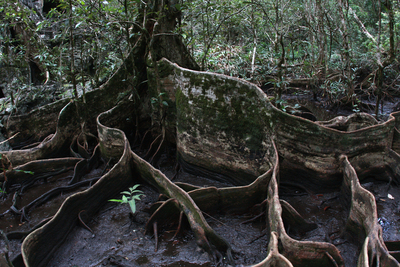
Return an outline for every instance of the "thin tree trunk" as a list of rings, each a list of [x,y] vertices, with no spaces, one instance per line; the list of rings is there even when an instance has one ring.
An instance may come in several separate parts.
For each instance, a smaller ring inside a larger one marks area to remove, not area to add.
[[[321,69],[321,72],[319,76],[322,78],[325,77],[326,71],[326,55],[325,51],[326,41],[326,36],[324,26],[324,12],[322,7],[321,0],[316,0],[317,13],[318,19],[318,45],[319,49],[318,58],[317,63],[318,61],[318,65]]]
[[[346,80],[348,87],[348,99],[353,101],[354,89],[352,78],[353,75],[351,67],[350,44],[349,39],[346,19],[344,10],[348,10],[349,6],[347,0],[339,0],[338,3],[339,14],[341,21],[342,32],[343,44],[343,57],[345,65],[344,73],[343,74],[346,79]]]
[[[71,63],[70,68],[70,73],[73,86],[73,89],[74,95],[76,99],[79,97],[76,84],[75,74],[74,55],[74,45],[73,28],[73,24],[72,5],[72,0],[69,0],[69,5],[70,11],[69,22],[70,42],[70,61]]]

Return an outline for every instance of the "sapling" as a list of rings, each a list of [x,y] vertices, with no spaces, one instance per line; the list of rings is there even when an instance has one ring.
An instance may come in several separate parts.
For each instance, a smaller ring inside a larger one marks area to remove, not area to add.
[[[140,185],[138,184],[131,187],[130,186],[129,191],[124,191],[119,194],[122,194],[122,198],[120,199],[111,199],[108,201],[114,202],[118,202],[122,204],[128,203],[133,215],[136,211],[136,203],[135,201],[140,199],[141,196],[144,195],[142,191],[137,189]]]

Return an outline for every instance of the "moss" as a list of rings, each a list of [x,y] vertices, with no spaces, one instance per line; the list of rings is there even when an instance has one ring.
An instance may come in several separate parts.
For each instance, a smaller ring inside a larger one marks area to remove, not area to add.
[[[217,136],[223,132],[232,143],[242,140],[244,146],[253,151],[261,149],[264,138],[265,124],[262,112],[265,108],[265,103],[260,102],[255,88],[243,84],[238,81],[211,75],[210,74],[185,72],[184,76],[188,75],[190,82],[190,88],[178,88],[176,94],[178,131],[188,131],[189,135],[194,135],[196,128],[202,135]]]

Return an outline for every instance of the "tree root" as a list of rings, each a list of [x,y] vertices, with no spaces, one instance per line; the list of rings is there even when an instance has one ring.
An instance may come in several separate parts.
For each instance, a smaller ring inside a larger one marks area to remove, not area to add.
[[[271,232],[271,236],[268,247],[268,256],[261,262],[257,264],[253,265],[253,267],[293,267],[292,263],[285,257],[281,254],[279,253],[278,244],[278,234],[275,232]]]
[[[276,233],[278,240],[280,240],[283,249],[279,252],[295,266],[305,266],[309,265],[322,266],[332,266],[332,259],[334,259],[335,265],[344,266],[344,263],[339,251],[334,245],[324,242],[302,241],[298,241],[291,238],[287,235],[282,218],[282,207],[279,199],[277,177],[279,177],[279,165],[278,156],[276,155],[275,164],[273,174],[268,187],[268,213],[269,229],[271,230],[271,234]],[[327,252],[332,257],[327,257]]]
[[[341,183],[346,202],[351,203],[347,227],[349,231],[363,236],[364,242],[360,246],[359,266],[369,266],[377,264],[384,266],[398,266],[398,262],[389,255],[381,236],[381,231],[377,222],[375,202],[367,191],[353,189],[359,187],[356,171],[361,171],[363,176],[369,175],[367,170],[378,170],[389,167],[396,178],[387,182],[398,182],[400,171],[398,164],[400,158],[395,151],[390,151],[394,127],[400,123],[396,114],[384,123],[375,125],[368,117],[364,122],[373,123],[367,127],[346,132],[329,128],[282,112],[274,108],[259,88],[236,79],[220,75],[192,72],[163,61],[165,73],[160,78],[160,84],[168,80],[170,87],[168,92],[176,90],[177,121],[169,125],[177,125],[177,152],[182,161],[230,178],[234,183],[247,185],[225,188],[206,187],[202,188],[185,184],[174,184],[160,171],[134,153],[124,132],[113,127],[120,127],[126,119],[126,110],[132,110],[135,105],[123,101],[114,108],[96,117],[99,140],[98,152],[101,156],[118,162],[90,188],[67,198],[55,216],[46,224],[29,234],[22,244],[22,256],[26,266],[44,266],[78,220],[81,211],[85,210],[90,218],[109,199],[137,181],[150,184],[166,197],[154,206],[156,210],[149,220],[147,228],[157,223],[157,229],[161,229],[163,218],[173,215],[181,221],[184,214],[195,236],[197,244],[210,255],[214,262],[221,263],[224,256],[233,264],[232,251],[229,243],[211,228],[203,216],[203,212],[217,211],[231,213],[244,213],[250,211],[253,206],[267,200],[267,228],[271,237],[266,259],[255,266],[343,266],[344,262],[338,249],[331,243],[293,240],[286,232],[285,226],[300,225],[300,231],[306,231],[316,226],[307,222],[287,203],[279,199],[278,189],[280,168],[284,171],[288,168],[296,173],[296,183],[304,183],[309,190],[339,188]],[[56,135],[32,149],[4,153],[14,166],[44,157],[50,157],[71,142],[80,128],[74,120],[75,109],[68,105],[60,113]],[[198,101],[192,106],[201,115],[199,120],[188,122],[188,118],[193,118],[198,114],[184,108],[191,107],[185,102],[194,101],[196,95],[203,99],[208,97],[203,112]],[[226,111],[233,116],[216,119],[207,115],[211,106],[218,116]],[[206,89],[206,95],[198,83],[201,79],[214,85]],[[89,161],[76,166],[76,173],[84,172]],[[392,142],[396,145],[399,141],[395,135]],[[341,162],[337,157],[341,154],[345,155]],[[241,128],[247,131],[237,133]],[[345,177],[342,185],[342,171]],[[308,177],[311,172],[316,177]],[[99,114],[96,109],[92,114]]]
[[[52,172],[63,170],[69,170],[74,168],[74,166],[82,159],[72,158],[58,158],[54,159],[35,160],[6,171],[5,175],[2,172],[0,175],[0,181],[5,182],[4,176],[5,177],[6,174],[8,186],[16,184],[21,184],[27,181],[31,180],[33,175],[41,175]]]
[[[382,229],[378,222],[377,208],[375,198],[372,193],[361,187],[355,170],[350,163],[346,155],[341,157],[344,173],[343,190],[343,194],[347,194],[350,193],[350,197],[345,198],[348,202],[350,199],[350,208],[349,215],[346,227],[352,234],[364,240],[358,262],[358,267],[379,266],[397,266],[400,264],[389,254],[382,237]]]

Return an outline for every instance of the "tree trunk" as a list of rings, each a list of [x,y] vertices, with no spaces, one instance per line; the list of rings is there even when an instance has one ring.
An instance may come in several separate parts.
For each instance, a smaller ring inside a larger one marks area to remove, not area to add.
[[[352,79],[353,75],[353,73],[351,67],[350,45],[347,26],[347,22],[345,16],[345,12],[346,14],[348,13],[344,11],[348,9],[348,4],[347,0],[339,0],[338,2],[339,16],[340,14],[342,32],[343,44],[343,59],[345,67],[344,66],[343,74],[345,78],[348,87],[348,91],[347,95],[349,100],[353,101],[354,87]]]

